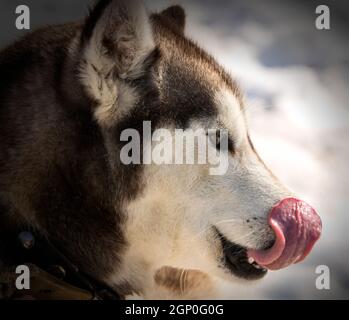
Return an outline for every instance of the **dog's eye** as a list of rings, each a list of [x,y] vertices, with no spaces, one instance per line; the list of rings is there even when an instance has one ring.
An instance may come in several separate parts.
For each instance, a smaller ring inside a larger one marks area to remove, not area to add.
[[[214,146],[215,145],[217,149],[217,150],[221,150],[221,148],[229,148],[227,149],[231,152],[233,152],[234,148],[234,144],[227,131],[221,130],[214,130],[216,131],[210,134],[209,135],[209,136]],[[227,143],[225,142],[226,140],[227,142]]]
[[[215,134],[215,144],[217,149],[220,149],[221,147],[221,142],[222,142],[221,140],[223,139],[223,135],[220,130],[217,130]]]

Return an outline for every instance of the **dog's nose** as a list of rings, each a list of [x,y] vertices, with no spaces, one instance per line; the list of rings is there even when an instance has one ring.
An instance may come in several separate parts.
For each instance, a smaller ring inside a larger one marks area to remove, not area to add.
[[[314,209],[308,204],[301,200],[293,198],[286,198],[274,206],[270,212],[268,217],[268,221],[275,234],[275,241],[272,247],[267,250],[249,250],[248,255],[254,259],[259,264],[271,270],[275,270],[283,268],[293,263],[297,263],[301,261],[308,255],[315,243],[319,238],[321,234],[322,224],[320,218]]]

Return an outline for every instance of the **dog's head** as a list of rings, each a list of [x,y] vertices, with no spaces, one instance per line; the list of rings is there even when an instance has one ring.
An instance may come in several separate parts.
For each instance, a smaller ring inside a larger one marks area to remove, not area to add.
[[[115,180],[123,181],[118,190],[123,196],[120,202],[125,216],[124,229],[127,247],[123,254],[121,266],[111,279],[116,283],[126,280],[134,289],[144,291],[154,285],[159,271],[165,267],[201,270],[211,275],[231,279],[258,279],[264,276],[268,269],[279,269],[302,260],[308,253],[320,234],[321,222],[314,210],[304,202],[294,198],[293,194],[280,183],[259,157],[250,139],[245,118],[243,97],[238,86],[216,61],[185,36],[185,15],[183,9],[176,6],[150,16],[139,1],[99,1],[87,20],[81,36],[73,44],[79,60],[77,64],[80,80],[87,94],[95,101],[94,116],[103,131],[111,165],[115,173]],[[194,131],[196,139],[193,144],[170,144],[180,135],[188,134],[187,140]],[[208,160],[209,154],[216,155],[223,155],[215,165]],[[196,154],[191,161],[180,161],[189,158],[191,153]],[[198,141],[205,141],[204,153]],[[200,155],[208,161],[199,161]]]

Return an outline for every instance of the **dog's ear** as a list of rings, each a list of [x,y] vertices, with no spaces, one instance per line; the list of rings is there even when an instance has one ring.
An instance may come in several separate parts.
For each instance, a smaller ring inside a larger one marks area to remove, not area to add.
[[[154,48],[154,44],[151,27],[148,15],[142,1],[138,0],[100,0],[92,10],[86,21],[82,34],[82,44],[87,62],[93,64],[99,70],[113,66],[116,70],[119,76],[124,78],[131,77],[136,77],[138,72],[142,72],[142,64]],[[108,63],[113,65],[107,66]]]
[[[110,117],[115,115],[121,109],[125,110],[136,103],[137,95],[134,88],[126,85],[127,80],[137,79],[143,76],[153,62],[156,50],[149,18],[142,1],[136,0],[100,0],[91,11],[85,22],[81,36],[80,45],[80,57],[79,76],[87,92],[99,105],[95,113],[99,122],[110,121]]]
[[[185,29],[186,21],[186,15],[184,10],[181,6],[177,5],[175,5],[166,9],[159,14],[166,19],[180,31],[183,33]]]

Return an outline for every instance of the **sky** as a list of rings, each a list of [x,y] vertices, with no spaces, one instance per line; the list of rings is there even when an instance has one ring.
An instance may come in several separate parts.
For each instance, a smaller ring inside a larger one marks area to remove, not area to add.
[[[238,81],[245,92],[248,117],[252,138],[260,155],[279,178],[292,190],[303,199],[311,203],[318,211],[323,221],[323,233],[321,239],[305,262],[277,272],[271,272],[263,281],[247,286],[243,284],[237,285],[223,284],[222,298],[247,299],[349,299],[349,218],[348,209],[349,172],[348,168],[349,148],[349,43],[347,39],[348,30],[349,6],[346,0],[326,1],[233,0],[229,1],[189,0],[183,1],[147,0],[149,10],[160,10],[171,4],[181,4],[187,11],[187,24],[186,33],[214,56]],[[30,7],[32,28],[44,24],[65,22],[83,17],[90,1],[86,0],[36,0],[26,1],[2,0],[0,6],[0,47],[5,46],[23,33],[14,28],[15,15],[14,11],[17,4],[26,4]],[[331,30],[316,30],[315,25],[315,8],[321,4],[328,4],[331,11]],[[327,265],[330,270],[330,290],[318,290],[315,286],[316,277],[315,268],[320,265]]]

